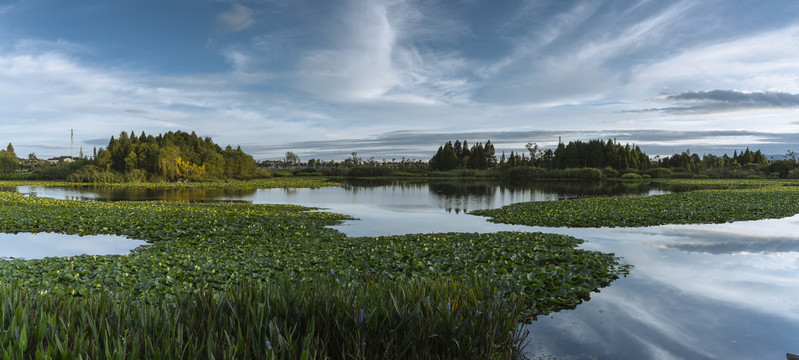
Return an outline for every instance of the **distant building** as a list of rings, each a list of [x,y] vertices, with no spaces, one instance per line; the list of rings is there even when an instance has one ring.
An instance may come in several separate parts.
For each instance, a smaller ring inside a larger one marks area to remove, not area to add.
[[[55,157],[47,159],[46,162],[51,163],[58,163],[62,162],[66,163],[70,163],[75,161],[73,157],[74,156],[58,156],[60,157]]]

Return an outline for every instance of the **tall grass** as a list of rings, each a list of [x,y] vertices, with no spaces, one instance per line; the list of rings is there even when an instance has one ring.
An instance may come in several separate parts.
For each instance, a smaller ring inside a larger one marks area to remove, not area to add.
[[[343,284],[331,277],[308,283],[297,283],[288,278],[268,283],[247,282],[223,292],[179,295],[172,300],[150,302],[133,300],[124,294],[106,294],[94,297],[76,297],[65,294],[32,292],[11,283],[0,286],[0,356],[12,359],[35,358],[70,359],[294,359],[512,359],[520,357],[522,298],[508,298],[491,283],[474,279],[467,283],[431,279],[367,280]]]

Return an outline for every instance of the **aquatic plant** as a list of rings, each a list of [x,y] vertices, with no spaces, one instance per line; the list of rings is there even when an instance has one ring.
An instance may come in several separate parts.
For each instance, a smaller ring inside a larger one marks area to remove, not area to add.
[[[799,213],[799,186],[781,186],[750,189],[724,190],[703,190],[644,197],[603,197],[520,203],[509,205],[499,209],[478,210],[470,212],[475,215],[488,216],[492,222],[537,226],[560,227],[626,227],[677,224],[722,223],[738,221],[788,217]],[[718,187],[727,183],[714,182]]]
[[[103,359],[316,359],[343,358],[364,359],[381,358],[446,359],[516,359],[525,336],[519,325],[524,303],[520,297],[500,298],[493,296],[498,289],[488,281],[472,281],[468,285],[440,279],[373,280],[343,283],[331,278],[318,278],[311,282],[300,282],[281,277],[267,282],[245,281],[223,291],[177,294],[169,300],[139,301],[128,292],[79,297],[50,292],[38,292],[17,284],[4,283],[0,288],[0,356],[6,358]],[[443,304],[449,301],[453,304],[449,310]]]
[[[284,276],[303,281],[310,281],[319,274],[335,273],[335,277],[345,282],[363,279],[434,277],[465,281],[474,276],[490,278],[508,288],[509,292],[528,295],[528,317],[576,306],[593,292],[630,270],[613,255],[577,249],[582,240],[554,234],[506,232],[491,234],[466,233],[420,234],[379,237],[349,237],[326,226],[340,223],[346,216],[290,205],[256,205],[240,203],[115,202],[88,202],[26,197],[20,194],[0,192],[0,232],[57,232],[71,234],[115,234],[148,241],[149,245],[137,248],[128,255],[79,256],[25,260],[0,261],[0,281],[16,280],[23,286],[50,291],[61,290],[78,295],[87,295],[125,290],[142,299],[169,298],[181,293],[221,290],[244,279],[265,280]]]

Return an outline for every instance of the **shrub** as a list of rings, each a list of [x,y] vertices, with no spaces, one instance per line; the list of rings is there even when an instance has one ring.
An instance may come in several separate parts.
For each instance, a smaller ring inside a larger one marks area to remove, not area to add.
[[[6,172],[4,173],[0,173],[0,180],[10,180],[14,181],[31,180],[35,179],[35,174],[30,172]]]
[[[34,172],[36,179],[41,180],[65,180],[71,175],[73,171],[67,166],[60,165],[58,166],[54,166],[42,168],[35,170]]]
[[[621,176],[622,181],[623,180],[627,180],[630,181],[641,180],[642,178],[642,176],[636,173],[626,173]]]
[[[508,169],[503,172],[502,177],[503,180],[514,183],[523,183],[538,180],[544,177],[545,173],[546,173],[544,169],[540,168],[525,166],[517,166]]]
[[[707,179],[710,177],[706,174],[696,174],[691,177],[694,179]]]
[[[617,178],[619,177],[619,173],[617,170],[610,167],[605,167],[607,168],[602,169],[603,177],[606,178]]]
[[[258,169],[256,173],[257,173],[259,177],[263,179],[270,178],[272,177],[271,172],[267,169]]]
[[[646,169],[645,174],[646,174],[653,178],[665,177],[666,176],[672,174],[672,170],[667,168],[655,168],[647,170]]]
[[[115,172],[106,170],[101,170],[97,167],[93,165],[89,165],[71,174],[66,179],[71,182],[84,183],[120,183],[125,181],[125,178],[121,175]]]
[[[276,170],[278,171],[273,171],[271,172],[271,176],[276,177],[289,177],[294,175],[289,171],[281,170]]]
[[[603,174],[601,170],[594,168],[579,168],[577,169],[566,169],[564,174],[566,179],[573,179],[591,181],[601,181],[603,178]]]
[[[353,167],[346,176],[349,177],[380,177],[391,176],[393,173],[392,169],[385,167]]]
[[[148,178],[147,170],[139,169],[134,169],[127,172],[124,176],[124,181],[132,183],[140,183],[147,182]],[[196,180],[198,178],[192,178],[192,180]]]
[[[415,172],[410,172],[398,171],[394,173],[394,176],[401,177],[422,177],[426,174]]]

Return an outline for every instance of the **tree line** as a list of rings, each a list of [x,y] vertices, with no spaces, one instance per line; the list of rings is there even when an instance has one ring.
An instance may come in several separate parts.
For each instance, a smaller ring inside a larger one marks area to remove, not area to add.
[[[711,154],[700,155],[687,151],[664,157],[657,156],[653,159],[634,144],[621,144],[612,139],[605,140],[595,139],[583,142],[579,140],[566,143],[560,142],[555,149],[540,149],[536,143],[527,143],[525,152],[511,152],[508,156],[504,153],[496,160],[494,147],[489,140],[484,146],[479,143],[469,148],[466,141],[449,141],[439,148],[435,155],[428,161],[430,170],[446,171],[456,169],[509,169],[517,167],[530,167],[547,170],[581,169],[588,168],[600,169],[614,173],[625,173],[629,172],[658,174],[675,172],[686,173],[712,172],[717,176],[726,176],[740,170],[747,171],[753,174],[760,172],[785,177],[799,177],[799,165],[794,154],[790,150],[784,160],[770,160],[759,150],[753,151],[748,148],[742,151],[735,150],[732,155],[724,154],[720,156]]]
[[[630,172],[649,174],[654,177],[674,172],[685,173],[704,173],[715,176],[771,174],[781,177],[799,177],[799,166],[792,152],[783,160],[770,160],[759,150],[735,151],[732,156],[707,154],[702,156],[688,151],[664,157],[656,156],[653,160],[636,145],[620,144],[613,139],[561,142],[553,149],[540,149],[536,143],[527,143],[525,152],[511,151],[507,157],[504,151],[498,159],[492,141],[479,142],[471,146],[466,140],[447,141],[429,161],[402,159],[395,159],[378,161],[373,158],[363,159],[354,151],[352,157],[340,162],[312,159],[303,164],[294,152],[287,152],[285,161],[263,161],[259,166],[280,169],[310,169],[333,176],[350,174],[347,169],[360,170],[378,168],[387,171],[369,172],[370,176],[382,176],[403,172],[418,174],[428,171],[447,171],[457,169],[480,170],[526,168],[556,176],[562,176],[560,170],[579,169],[600,169],[602,177],[613,177]],[[65,179],[88,182],[153,181],[231,177],[236,178],[250,178],[268,175],[266,170],[258,171],[259,164],[239,147],[234,149],[229,145],[223,149],[209,137],[202,138],[191,132],[175,131],[155,136],[123,132],[117,137],[112,136],[106,148],[95,149],[89,158],[82,153],[72,164],[51,164],[40,160],[32,153],[25,159],[19,159],[11,143],[4,149],[0,149],[0,172],[9,174],[21,168],[24,173],[40,179]],[[352,174],[362,174],[356,170]]]
[[[585,168],[612,168],[620,171],[627,170],[647,170],[651,165],[649,158],[638,146],[628,144],[622,145],[610,139],[606,142],[599,140],[591,140],[587,142],[577,141],[572,141],[567,144],[561,143],[554,149],[541,150],[536,143],[528,143],[526,147],[529,154],[512,152],[506,157],[505,153],[497,160],[494,147],[489,140],[484,146],[480,142],[470,148],[465,140],[462,144],[458,139],[454,144],[450,141],[440,147],[437,152],[429,161],[430,169],[444,171],[458,168],[475,169],[509,168],[519,166],[529,166],[550,169]]]
[[[706,154],[701,157],[695,153],[692,154],[689,149],[684,152],[657,160],[657,166],[678,169],[682,169],[686,171],[698,171],[743,166],[760,167],[768,164],[768,159],[762,154],[760,150],[753,152],[748,148],[739,154],[736,149],[731,157],[725,153],[722,157],[711,154]]]

